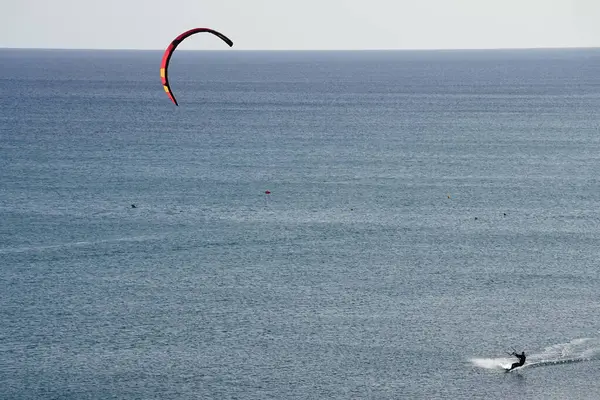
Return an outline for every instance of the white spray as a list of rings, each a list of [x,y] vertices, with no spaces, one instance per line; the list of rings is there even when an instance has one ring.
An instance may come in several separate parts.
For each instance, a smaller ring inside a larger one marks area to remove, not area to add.
[[[549,346],[539,353],[530,353],[525,364],[522,368],[531,367],[537,367],[570,363],[594,360],[600,358],[600,338],[579,338],[566,343],[557,344]],[[499,357],[497,358],[474,358],[470,360],[477,367],[488,369],[504,369],[509,368],[516,359],[505,357]]]

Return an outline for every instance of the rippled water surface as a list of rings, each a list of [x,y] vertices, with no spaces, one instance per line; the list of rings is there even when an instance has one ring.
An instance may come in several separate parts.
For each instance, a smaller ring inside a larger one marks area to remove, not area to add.
[[[0,399],[402,399],[597,399],[600,392],[600,246],[600,52],[596,50],[409,52],[179,52],[173,58],[169,77],[181,107],[175,107],[163,92],[158,74],[161,52],[0,50],[0,325]],[[525,351],[529,358],[524,368],[505,374],[512,350]]]

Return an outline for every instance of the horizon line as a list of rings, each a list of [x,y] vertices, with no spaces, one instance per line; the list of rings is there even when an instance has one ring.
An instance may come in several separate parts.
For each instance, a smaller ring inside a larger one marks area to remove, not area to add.
[[[229,52],[233,50],[237,52],[326,52],[340,52],[344,51],[349,52],[374,51],[438,51],[500,51],[533,50],[600,50],[600,46],[543,46],[541,47],[511,47],[467,48],[386,48],[360,49],[346,49],[342,48],[338,49],[333,48],[329,49],[228,49],[230,48],[220,49],[180,49],[177,51],[183,51],[190,52],[194,51]],[[157,48],[153,49],[137,48],[95,48],[73,47],[0,47],[0,50],[36,50],[59,51],[164,51],[164,49]]]

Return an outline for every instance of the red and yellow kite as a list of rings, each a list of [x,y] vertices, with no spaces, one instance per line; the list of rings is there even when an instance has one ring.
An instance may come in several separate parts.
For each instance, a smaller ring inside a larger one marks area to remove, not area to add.
[[[233,42],[224,35],[214,30],[207,28],[194,28],[183,33],[176,37],[167,48],[163,56],[161,65],[160,74],[164,90],[176,106],[178,104],[170,88],[168,77],[168,70],[169,62],[173,53],[177,47],[183,40],[192,35],[201,32],[205,32],[213,34],[221,39],[231,47],[233,46]]]

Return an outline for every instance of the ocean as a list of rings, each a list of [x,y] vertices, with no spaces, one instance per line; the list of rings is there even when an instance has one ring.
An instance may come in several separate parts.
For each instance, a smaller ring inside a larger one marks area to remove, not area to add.
[[[172,104],[161,87],[159,72],[162,51],[0,50],[0,399],[596,399],[600,397],[600,49],[462,51],[177,51],[171,60],[170,83],[180,106]],[[523,368],[506,374],[503,367],[516,361],[511,352],[526,351],[527,361]]]

